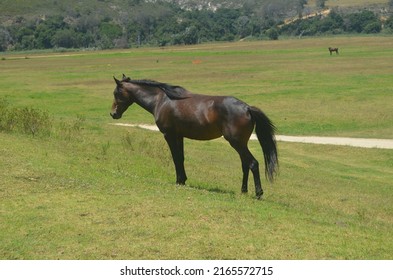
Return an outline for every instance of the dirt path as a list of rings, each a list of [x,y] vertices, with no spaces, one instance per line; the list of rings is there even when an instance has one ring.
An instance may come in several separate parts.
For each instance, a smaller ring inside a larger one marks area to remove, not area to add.
[[[359,138],[337,137],[325,137],[303,136],[291,136],[277,135],[276,137],[277,141],[287,142],[304,143],[316,144],[335,145],[339,145],[356,147],[367,148],[393,149],[393,139],[381,139]],[[159,131],[156,125],[136,124],[112,123],[112,125],[131,127],[138,127],[154,131]],[[250,140],[257,140],[256,134],[252,134]]]
[[[366,148],[392,149],[393,149],[393,139],[381,139],[359,138],[337,137],[324,137],[306,136],[308,137],[302,136],[287,136],[277,135],[276,138],[279,141],[287,142],[308,143],[315,144],[338,145]]]

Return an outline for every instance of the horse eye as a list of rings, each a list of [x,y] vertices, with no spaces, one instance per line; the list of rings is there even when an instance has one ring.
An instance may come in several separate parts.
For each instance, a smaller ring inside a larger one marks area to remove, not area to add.
[[[119,101],[125,101],[126,99],[122,93],[118,91],[115,91],[114,93],[115,99],[117,99]]]
[[[114,97],[118,99],[121,99],[122,95],[118,90],[115,90],[114,93]]]

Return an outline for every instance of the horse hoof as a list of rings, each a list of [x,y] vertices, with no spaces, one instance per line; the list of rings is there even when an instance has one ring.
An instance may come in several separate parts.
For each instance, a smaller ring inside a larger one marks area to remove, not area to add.
[[[261,193],[256,195],[256,199],[258,200],[262,200],[263,192]]]

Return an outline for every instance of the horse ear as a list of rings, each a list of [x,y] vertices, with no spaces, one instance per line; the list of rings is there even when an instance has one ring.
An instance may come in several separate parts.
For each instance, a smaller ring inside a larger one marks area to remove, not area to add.
[[[122,81],[129,82],[131,81],[131,78],[126,76],[127,75],[123,74],[122,79]]]
[[[113,75],[113,77],[117,85],[118,86],[122,86],[122,85],[121,81],[117,80]]]

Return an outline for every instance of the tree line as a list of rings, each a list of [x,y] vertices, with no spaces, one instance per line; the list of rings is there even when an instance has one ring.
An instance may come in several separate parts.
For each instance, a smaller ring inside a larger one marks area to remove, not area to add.
[[[112,14],[89,11],[73,11],[63,15],[42,16],[28,19],[22,16],[14,18],[12,24],[5,27],[3,23],[0,27],[0,51],[63,48],[96,48],[100,49],[121,48],[129,48],[147,45],[160,46],[187,44],[185,45],[214,41],[233,41],[248,37],[277,40],[280,36],[312,36],[326,34],[361,33],[377,33],[384,32],[393,33],[393,16],[388,17],[383,23],[375,12],[366,10],[344,13],[333,9],[327,16],[319,15],[307,18],[301,18],[304,11],[305,0],[293,1],[278,0],[271,1],[269,5],[256,6],[255,1],[249,1],[239,8],[198,9],[192,10],[181,9],[178,5],[165,2],[154,3],[146,3],[142,1],[129,1],[135,3],[126,9],[119,9]],[[291,13],[296,15],[298,19],[289,23],[285,24],[283,19]],[[318,8],[323,9],[325,1],[317,1]]]
[[[345,14],[341,14],[335,10],[333,10],[326,16],[318,15],[305,19],[300,19],[286,25],[281,26],[279,33],[296,36],[311,36],[327,34],[363,33],[368,34],[372,34],[379,33],[383,31],[387,33],[393,34],[393,16],[391,16],[382,22],[378,15],[377,15],[371,11],[365,10],[354,13]]]

